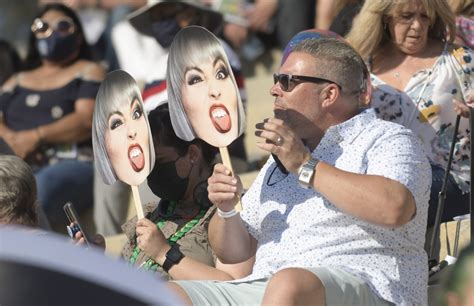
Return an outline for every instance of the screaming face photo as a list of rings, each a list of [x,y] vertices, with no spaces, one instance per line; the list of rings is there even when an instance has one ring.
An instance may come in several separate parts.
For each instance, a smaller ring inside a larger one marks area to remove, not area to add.
[[[173,126],[178,137],[188,141],[192,140],[197,137],[216,147],[226,147],[242,134],[245,125],[243,108],[237,85],[224,50],[218,39],[212,33],[201,27],[193,26],[182,29],[176,36],[171,46],[168,61],[167,81],[170,112]]]
[[[93,142],[96,165],[106,184],[114,183],[117,179],[130,185],[137,186],[144,182],[154,164],[154,150],[148,120],[144,110],[139,89],[133,78],[125,72],[120,70],[110,73],[102,83],[97,96],[93,120]]]

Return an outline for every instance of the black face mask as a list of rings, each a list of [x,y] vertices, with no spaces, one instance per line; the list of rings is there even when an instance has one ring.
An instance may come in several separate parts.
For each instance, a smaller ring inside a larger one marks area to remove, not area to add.
[[[189,183],[189,176],[193,167],[193,163],[186,178],[181,178],[178,174],[176,168],[176,162],[180,157],[173,161],[167,162],[162,164],[156,163],[153,169],[148,176],[147,183],[151,190],[154,194],[162,199],[172,201],[178,201],[182,199],[185,193]]]
[[[153,22],[151,26],[154,37],[163,48],[169,48],[173,40],[176,35],[181,29],[176,19],[174,18],[168,18],[162,20]]]
[[[52,35],[46,38],[41,38],[37,39],[36,46],[39,53],[42,58],[52,61],[59,62],[64,60],[71,56],[77,50],[78,46],[78,36],[74,33],[64,36],[53,30]]]

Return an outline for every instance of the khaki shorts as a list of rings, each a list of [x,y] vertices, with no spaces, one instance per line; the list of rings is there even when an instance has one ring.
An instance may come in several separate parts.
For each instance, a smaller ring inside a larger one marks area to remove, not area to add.
[[[229,305],[256,306],[261,304],[269,278],[245,282],[194,281],[176,281],[175,283],[182,287],[186,292],[195,306],[213,305]],[[387,306],[393,304],[382,299],[375,295],[369,287],[361,280],[357,277],[345,271],[338,268],[321,268],[312,268],[307,270],[313,272],[322,282],[325,288],[326,298],[326,305],[348,305]]]

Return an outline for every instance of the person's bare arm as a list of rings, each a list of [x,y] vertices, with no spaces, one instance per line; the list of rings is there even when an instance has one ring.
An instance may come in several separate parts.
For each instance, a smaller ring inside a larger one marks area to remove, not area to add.
[[[168,272],[171,277],[176,280],[219,280],[223,281],[241,278],[247,275],[252,271],[253,263],[253,257],[243,262],[231,265],[222,264],[218,259],[215,267],[207,265],[191,258],[186,256],[176,264],[171,267]],[[153,222],[145,218],[138,220],[136,227],[137,243],[138,247],[149,257],[162,266],[166,259],[167,252],[172,248],[162,233]]]
[[[312,188],[320,193],[330,202],[345,213],[370,223],[382,226],[393,227],[402,226],[411,220],[417,210],[413,194],[402,184],[394,180],[379,175],[359,174],[342,170],[323,162],[318,162],[315,173],[311,183]],[[257,124],[257,129],[263,130],[257,135],[269,141],[258,143],[260,148],[277,155],[288,170],[297,175],[300,166],[310,159],[310,152],[282,120],[272,118],[265,122]],[[275,145],[276,140],[280,135],[284,140],[281,145]]]
[[[109,10],[114,8],[119,5],[127,5],[137,9],[147,4],[147,0],[96,0],[94,1],[98,1],[98,5],[103,8]]]
[[[60,119],[49,124],[40,126],[37,128],[42,141],[50,144],[61,143],[78,142],[90,138],[92,125],[92,116],[94,108],[94,99],[81,99],[76,101],[75,109],[73,113],[67,115]]]
[[[390,227],[396,227],[401,226],[410,221],[415,214],[416,208],[415,201],[411,193],[405,186],[398,182],[378,175],[357,174],[341,170],[324,162],[320,162],[317,166],[315,175],[311,183],[314,189],[318,191],[326,198],[337,207],[344,212],[358,218],[373,224]]]
[[[248,9],[246,15],[249,22],[249,26],[252,30],[256,31],[267,32],[268,30],[269,23],[273,15],[277,12],[278,8],[278,0],[256,0],[254,6]]]
[[[318,0],[316,6],[315,19],[314,24],[315,28],[320,29],[328,30],[330,27],[335,16],[334,13],[335,5],[334,0]]]
[[[250,274],[252,270],[254,259],[253,257],[243,262],[235,264],[223,264],[218,260],[216,263],[216,267],[209,266],[186,256],[177,264],[172,266],[168,272],[171,277],[175,280],[214,280],[227,281],[242,278]],[[164,257],[158,261],[160,262],[164,262]]]
[[[50,143],[59,143],[78,142],[90,138],[90,136],[92,125],[92,116],[94,108],[95,99],[92,99],[78,99],[75,103],[75,111],[67,115],[60,119],[49,124],[38,127],[38,130],[43,142]],[[88,75],[84,78],[100,81],[104,78],[105,72],[102,66],[95,64],[88,71]]]
[[[40,143],[47,143],[54,144],[79,142],[90,138],[92,125],[92,117],[95,99],[78,99],[75,103],[75,111],[49,124],[39,126],[33,129],[18,131],[12,131],[9,133],[4,127],[0,127],[2,134],[6,133],[5,140],[19,157],[25,158],[30,153],[34,151]],[[101,65],[94,64],[88,71],[87,78],[99,81],[103,79],[105,72]]]
[[[239,214],[229,218],[221,218],[217,212],[212,218],[208,229],[210,243],[214,251],[221,262],[228,264],[240,263],[246,261],[255,255],[257,242],[248,232]],[[242,190],[242,185],[239,179],[232,176],[230,170],[226,168],[223,164],[217,164],[214,168],[213,175],[209,178],[208,183],[209,198],[214,205],[224,212],[231,211],[237,202]]]

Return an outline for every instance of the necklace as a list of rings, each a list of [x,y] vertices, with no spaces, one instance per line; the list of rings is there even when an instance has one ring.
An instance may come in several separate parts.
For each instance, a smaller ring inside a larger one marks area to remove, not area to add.
[[[394,75],[397,79],[398,78],[400,77],[400,73],[399,72],[395,72]]]
[[[206,213],[207,209],[201,209],[201,211],[191,220],[173,234],[167,239],[168,243],[172,246],[179,240],[187,234],[200,220]],[[159,231],[164,227],[166,221],[170,220],[174,210],[176,206],[176,202],[170,202],[168,207],[166,216],[160,217],[156,223]],[[149,258],[139,267],[143,267],[146,270],[156,271],[160,265],[150,258]],[[138,257],[141,251],[137,246],[136,237],[135,239],[135,246],[132,255],[129,261],[131,265],[135,264]]]

